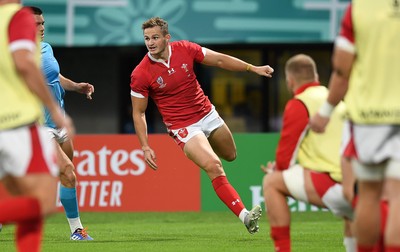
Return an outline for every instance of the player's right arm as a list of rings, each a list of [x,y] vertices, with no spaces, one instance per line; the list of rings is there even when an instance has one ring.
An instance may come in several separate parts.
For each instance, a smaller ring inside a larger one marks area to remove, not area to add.
[[[292,99],[287,102],[283,114],[283,124],[277,148],[276,149],[276,164],[275,166],[277,170],[283,170],[287,169],[294,164],[292,160],[296,160],[297,150],[301,142],[309,120],[308,111],[304,103],[297,99]]]
[[[148,97],[136,97],[132,95],[131,97],[132,107],[132,116],[134,124],[136,135],[138,136],[140,144],[141,144],[144,155],[145,160],[150,167],[155,170],[158,168],[156,164],[156,156],[154,152],[150,147],[148,141],[147,125],[145,113],[148,103]]]

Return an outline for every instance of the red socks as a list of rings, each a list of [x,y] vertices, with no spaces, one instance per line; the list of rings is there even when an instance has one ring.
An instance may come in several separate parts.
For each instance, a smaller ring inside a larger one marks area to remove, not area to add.
[[[240,198],[240,197],[236,191],[230,184],[227,179],[226,176],[219,176],[212,180],[212,184],[215,191],[218,196],[233,213],[237,216],[239,216],[240,212],[245,208]]]
[[[274,226],[276,227],[271,227],[271,239],[272,237],[274,243],[275,251],[284,252],[289,252],[291,251],[290,232],[290,227],[288,226],[280,226],[282,227]]]
[[[374,250],[374,246],[366,246],[358,244],[357,245],[357,251],[360,252],[373,252]]]
[[[40,206],[38,200],[34,198],[28,197],[11,197],[0,201],[0,223],[6,224],[12,222],[18,222],[29,221],[36,218],[41,217]]]
[[[40,251],[40,246],[41,242],[43,225],[42,221],[42,217],[40,209],[40,205],[37,199],[28,197],[16,197],[14,198],[8,198],[4,200],[0,201],[0,223],[5,224],[15,222],[17,226],[16,235],[16,240],[18,251],[26,251],[35,252]]]
[[[16,239],[18,251],[25,252],[23,251],[39,252],[40,250],[41,240],[42,236],[43,224],[42,218],[37,218],[30,221],[20,222],[17,225],[16,235]]]
[[[400,252],[400,247],[386,247],[385,252]]]

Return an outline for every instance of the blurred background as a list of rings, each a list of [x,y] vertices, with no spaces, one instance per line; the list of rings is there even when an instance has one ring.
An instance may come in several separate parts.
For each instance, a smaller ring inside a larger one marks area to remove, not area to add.
[[[306,53],[313,57],[317,63],[321,83],[326,86],[331,70],[331,56],[333,41],[340,26],[340,20],[349,1],[340,0],[95,0],[23,0],[24,5],[38,6],[43,10],[46,23],[45,40],[52,45],[63,75],[75,81],[89,82],[96,87],[92,102],[82,95],[68,91],[65,98],[66,110],[74,119],[79,134],[121,134],[134,132],[131,116],[130,85],[130,73],[147,52],[144,45],[141,24],[150,17],[159,16],[168,21],[172,40],[186,39],[198,43],[202,46],[235,56],[255,65],[270,64],[275,70],[273,78],[269,79],[243,72],[230,72],[197,64],[196,73],[203,89],[233,132],[278,132],[281,126],[281,117],[285,103],[290,97],[286,87],[284,73],[284,63],[291,56],[298,53]],[[165,133],[166,129],[154,104],[151,102],[146,114],[150,133]]]

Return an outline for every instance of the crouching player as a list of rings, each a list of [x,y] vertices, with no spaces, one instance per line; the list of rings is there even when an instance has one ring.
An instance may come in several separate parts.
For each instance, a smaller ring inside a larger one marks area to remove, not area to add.
[[[351,233],[350,227],[353,211],[351,206],[344,196],[341,183],[342,177],[340,163],[340,148],[345,109],[344,103],[337,106],[331,118],[331,123],[324,134],[317,134],[308,130],[309,115],[313,115],[325,100],[329,90],[319,84],[316,64],[312,58],[303,54],[292,56],[286,63],[285,71],[287,86],[294,96],[286,105],[283,116],[283,126],[276,153],[276,161],[268,162],[267,166],[261,167],[266,174],[263,180],[263,191],[271,232],[271,236],[274,242],[275,250],[281,252],[291,251],[290,232],[290,211],[285,197],[290,197],[320,207],[328,208],[332,213],[343,218],[345,222],[345,233],[344,244],[347,251],[355,251],[355,243]]]

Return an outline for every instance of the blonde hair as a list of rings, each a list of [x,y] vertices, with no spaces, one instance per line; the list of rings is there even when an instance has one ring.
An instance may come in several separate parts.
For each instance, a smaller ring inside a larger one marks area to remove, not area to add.
[[[303,54],[298,54],[292,57],[286,62],[285,67],[286,74],[288,74],[294,78],[296,82],[301,83],[312,82],[316,80],[318,75],[317,72],[317,68],[315,62],[310,56]]]
[[[160,27],[162,32],[164,36],[168,34],[168,24],[166,21],[159,17],[153,17],[145,21],[142,25],[142,29],[143,31],[148,28],[152,28],[157,26]]]

